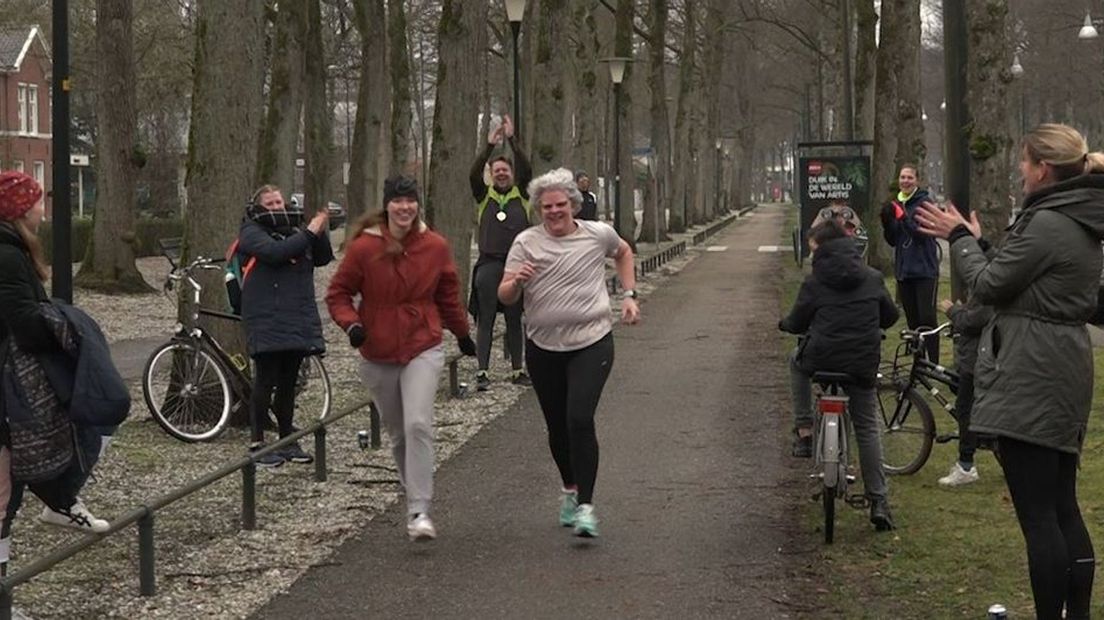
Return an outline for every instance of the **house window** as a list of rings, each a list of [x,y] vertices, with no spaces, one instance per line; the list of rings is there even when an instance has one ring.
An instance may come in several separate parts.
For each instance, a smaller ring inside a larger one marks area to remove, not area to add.
[[[28,133],[29,120],[26,113],[27,109],[28,85],[20,83],[17,90],[18,96],[17,106],[19,123],[19,133]]]
[[[14,171],[20,172],[24,172],[24,162],[21,160],[14,160],[12,168]]]
[[[29,118],[28,131],[32,134],[39,134],[38,85],[28,85],[27,110],[27,117]]]
[[[40,186],[44,187],[45,167],[45,163],[42,161],[35,161],[33,164],[33,175],[34,179],[38,182]]]

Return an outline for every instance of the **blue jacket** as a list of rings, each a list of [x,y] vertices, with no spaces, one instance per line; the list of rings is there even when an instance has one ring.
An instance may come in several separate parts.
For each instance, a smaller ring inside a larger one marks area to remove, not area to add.
[[[927,191],[918,188],[903,206],[896,198],[884,207],[882,213],[883,232],[887,243],[895,248],[895,276],[897,280],[922,279],[939,279],[939,248],[935,239],[919,231],[915,218],[917,210],[922,203],[931,199]]]
[[[275,238],[262,226],[247,218],[242,223],[239,234],[240,250],[258,260],[242,286],[242,317],[246,332],[248,353],[251,357],[261,353],[292,351],[319,353],[325,350],[321,323],[314,288],[314,267],[328,264],[333,258],[333,251],[327,233],[317,236],[304,228],[282,239]]]

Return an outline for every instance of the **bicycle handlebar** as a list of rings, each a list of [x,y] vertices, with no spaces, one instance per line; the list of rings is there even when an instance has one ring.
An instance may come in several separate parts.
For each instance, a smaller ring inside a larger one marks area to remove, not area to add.
[[[903,339],[908,340],[912,340],[913,339],[921,341],[932,336],[940,334],[951,326],[951,322],[945,322],[932,330],[912,330],[906,329],[901,331]]]
[[[192,262],[185,266],[179,267],[171,271],[168,276],[170,280],[180,280],[190,275],[197,269],[211,270],[216,269],[222,269],[218,264],[226,262],[224,258],[209,258],[202,256],[197,256]]]

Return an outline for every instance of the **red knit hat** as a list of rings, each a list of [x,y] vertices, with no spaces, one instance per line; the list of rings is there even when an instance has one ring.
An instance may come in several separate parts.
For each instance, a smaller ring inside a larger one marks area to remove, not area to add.
[[[39,184],[30,176],[20,172],[12,171],[0,172],[0,220],[11,221],[19,219],[35,206],[42,197],[43,191]]]

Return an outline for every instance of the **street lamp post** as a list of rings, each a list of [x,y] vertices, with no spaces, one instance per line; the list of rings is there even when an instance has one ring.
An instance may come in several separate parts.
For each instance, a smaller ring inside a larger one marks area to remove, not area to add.
[[[512,33],[513,57],[513,69],[514,117],[515,136],[520,136],[522,123],[520,103],[520,87],[519,50],[518,41],[526,4],[526,0],[505,0],[507,14]]]
[[[627,64],[631,59],[623,57],[610,57],[601,61],[608,63],[614,92],[614,182],[613,186],[614,206],[614,228],[618,235],[622,237],[621,218],[620,172],[620,126],[621,88]]]
[[[715,215],[719,215],[721,211],[720,195],[721,175],[721,153],[723,144],[721,138],[717,138],[715,141],[715,194],[714,202],[715,206]]]
[[[52,22],[53,71],[52,88],[52,113],[51,124],[53,157],[52,186],[53,253],[52,290],[53,296],[71,303],[73,281],[71,247],[71,210],[70,131],[69,126],[70,108],[68,0],[54,0]]]

